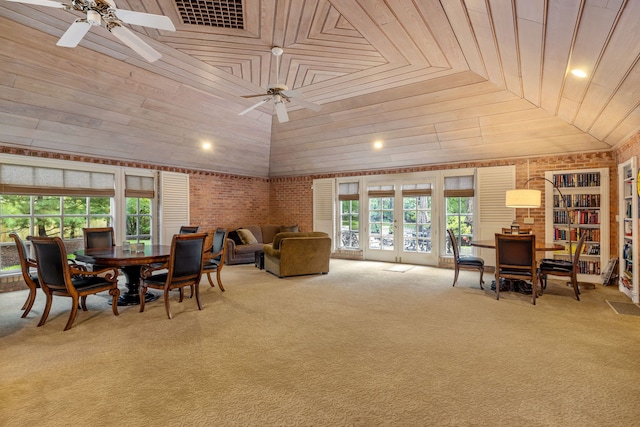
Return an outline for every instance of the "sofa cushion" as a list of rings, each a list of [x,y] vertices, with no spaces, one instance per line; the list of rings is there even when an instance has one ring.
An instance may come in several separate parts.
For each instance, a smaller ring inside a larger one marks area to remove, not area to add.
[[[261,227],[262,231],[262,235],[263,239],[261,242],[267,244],[265,243],[270,243],[274,240],[273,239],[278,232],[280,232],[280,226],[278,225],[264,225]]]
[[[258,243],[258,241],[252,232],[248,229],[238,229],[237,232],[243,244],[247,245],[251,245],[257,243]]]
[[[321,232],[282,232],[275,235],[272,246],[274,250],[280,250],[280,244],[283,239],[295,237],[328,237],[327,233]]]
[[[261,227],[257,225],[249,225],[245,226],[239,227],[239,229],[246,229],[250,231],[256,239],[258,243],[263,243],[264,241]]]
[[[283,226],[285,225],[280,226],[280,232],[299,232],[299,227],[296,223],[296,225],[288,226]]]

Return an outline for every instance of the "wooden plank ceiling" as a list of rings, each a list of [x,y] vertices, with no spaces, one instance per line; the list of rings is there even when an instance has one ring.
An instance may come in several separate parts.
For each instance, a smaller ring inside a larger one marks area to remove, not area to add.
[[[56,47],[57,40],[80,13],[0,0],[0,144],[253,176],[293,176],[453,162],[610,150],[640,130],[640,34],[637,23],[640,12],[640,0],[249,0],[237,1],[117,0],[118,8],[170,16],[178,31],[172,32],[128,26],[162,54],[161,60],[149,64],[103,28],[93,27],[76,49]],[[261,99],[241,96],[264,93],[269,83],[281,82],[323,107],[318,113],[287,103],[290,122],[278,124],[271,101],[242,117],[237,114]],[[280,76],[276,76],[272,46],[284,47]],[[581,79],[570,72],[578,67],[588,74]],[[373,141],[383,141],[383,149],[373,149]],[[211,142],[213,150],[202,150],[202,142]]]

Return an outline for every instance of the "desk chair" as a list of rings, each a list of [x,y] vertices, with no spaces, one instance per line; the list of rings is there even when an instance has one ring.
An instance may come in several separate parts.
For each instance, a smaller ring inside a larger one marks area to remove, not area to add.
[[[496,292],[496,299],[499,300],[500,284],[500,279],[509,279],[531,281],[532,285],[532,304],[536,305],[537,289],[537,273],[535,253],[536,246],[535,241],[535,235],[529,234],[521,234],[517,235],[495,233],[495,240],[496,262],[495,272]]]

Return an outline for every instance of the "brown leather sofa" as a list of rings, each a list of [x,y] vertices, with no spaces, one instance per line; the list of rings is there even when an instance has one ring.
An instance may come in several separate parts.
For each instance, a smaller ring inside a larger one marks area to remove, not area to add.
[[[266,270],[280,277],[314,274],[327,274],[329,270],[329,264],[331,252],[331,238],[324,232],[282,232],[275,235],[272,244],[264,244],[264,266]]]

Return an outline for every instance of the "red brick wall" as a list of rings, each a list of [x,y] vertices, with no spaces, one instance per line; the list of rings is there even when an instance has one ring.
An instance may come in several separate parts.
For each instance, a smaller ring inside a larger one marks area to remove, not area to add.
[[[191,223],[200,225],[202,229],[209,230],[217,227],[234,228],[245,225],[259,225],[267,223],[270,215],[270,203],[269,180],[265,178],[258,178],[216,174],[198,173],[190,173],[190,211]]]
[[[297,177],[295,178],[275,178],[270,180],[270,191],[271,211],[269,217],[269,223],[284,225],[298,225],[301,231],[312,231],[313,227],[313,191],[312,189],[313,177]]]

